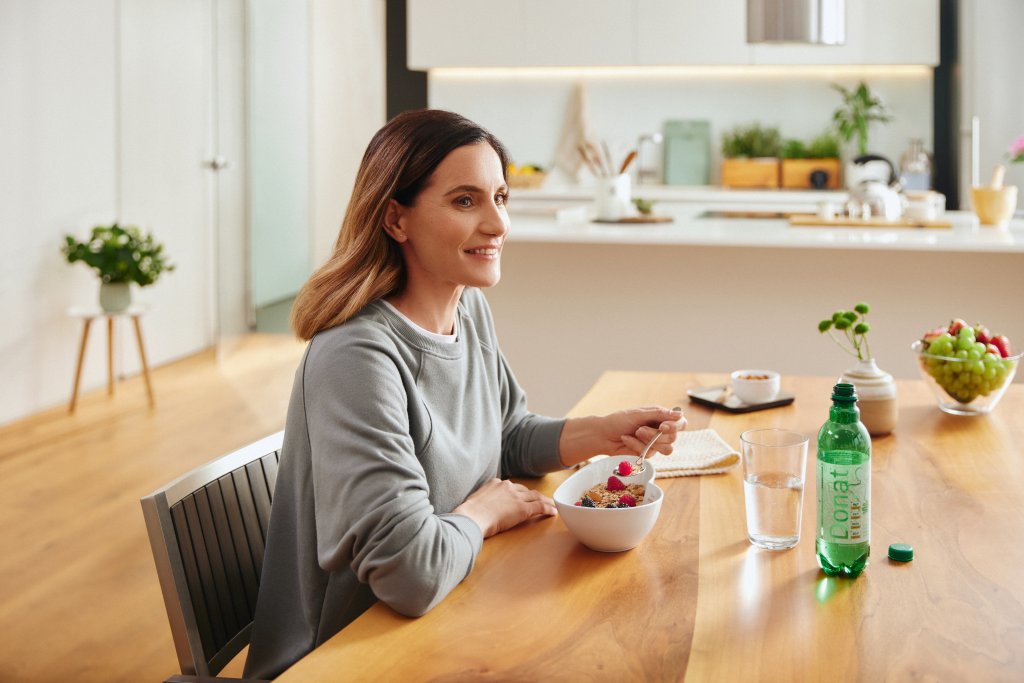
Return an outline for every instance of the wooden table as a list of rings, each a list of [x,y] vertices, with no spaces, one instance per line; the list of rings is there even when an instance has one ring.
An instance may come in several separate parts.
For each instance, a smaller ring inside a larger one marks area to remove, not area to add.
[[[811,475],[805,492],[801,541],[793,551],[770,552],[753,548],[746,538],[740,468],[726,474],[663,480],[666,497],[656,527],[637,549],[604,555],[579,545],[557,518],[527,525],[487,540],[473,572],[433,611],[418,619],[404,618],[380,603],[282,675],[280,681],[386,680],[391,681],[743,681],[881,681],[885,680],[1024,681],[1024,419],[1024,387],[1013,384],[994,414],[979,418],[942,414],[923,382],[899,381],[900,418],[896,432],[873,442],[872,555],[869,567],[855,580],[825,577],[814,557],[815,491]],[[738,415],[712,411],[686,402],[686,388],[723,381],[718,375],[607,372],[571,411],[571,415],[595,414],[641,404],[685,405],[691,428],[711,427],[736,448],[745,428],[777,425],[814,435],[826,417],[832,378],[783,378],[783,389],[798,396],[790,407]],[[915,547],[915,561],[903,565],[885,558],[891,542],[907,542]],[[560,473],[529,484],[550,494],[565,475]]]

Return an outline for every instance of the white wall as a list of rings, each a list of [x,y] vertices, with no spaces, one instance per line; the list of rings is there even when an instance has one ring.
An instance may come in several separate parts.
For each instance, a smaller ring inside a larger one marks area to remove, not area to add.
[[[370,138],[386,121],[385,78],[385,2],[360,0],[312,0],[312,117],[315,142],[312,146],[313,191],[312,202],[313,242],[313,268],[323,262],[332,251],[351,192],[360,161]]]
[[[211,139],[199,108],[209,104],[212,67],[210,62],[211,0],[5,0],[0,3],[0,211],[0,306],[5,324],[0,327],[0,424],[67,402],[70,395],[80,332],[79,322],[66,316],[66,307],[96,302],[97,280],[87,267],[66,264],[59,250],[65,232],[84,236],[93,225],[122,219],[153,230],[179,268],[152,287],[136,290],[136,298],[153,305],[143,322],[150,363],[156,366],[212,345],[214,300],[210,213],[202,205],[212,183],[202,164],[211,154]],[[359,159],[370,136],[384,121],[384,2],[312,0],[310,20],[314,48],[311,80],[313,225],[309,226],[317,262],[333,242]],[[83,375],[83,392],[102,386],[106,379],[105,334],[94,329]],[[125,329],[116,361],[129,374],[138,367],[133,339]],[[155,385],[159,410],[160,384]]]
[[[711,184],[719,183],[720,147],[723,132],[735,126],[757,122],[779,128],[783,136],[808,141],[828,127],[842,97],[829,86],[834,82],[850,87],[861,78],[848,70],[787,73],[784,69],[717,69],[711,67],[690,75],[647,76],[583,75],[520,76],[494,72],[479,78],[446,72],[431,73],[428,96],[431,106],[455,110],[490,129],[508,146],[516,162],[548,165],[553,161],[576,82],[585,84],[588,119],[595,133],[607,140],[614,158],[623,158],[641,134],[661,131],[664,121],[671,119],[703,119],[711,121]],[[888,74],[874,67],[863,79],[883,98],[894,119],[888,124],[874,124],[870,130],[869,151],[886,155],[896,164],[911,138],[924,138],[928,147],[933,136],[931,72],[920,68]]]
[[[79,326],[65,315],[65,307],[82,297],[96,297],[95,279],[83,267],[69,268],[59,251],[64,232],[81,232],[95,223],[112,221],[117,209],[117,106],[115,76],[117,42],[115,0],[19,0],[0,2],[0,160],[0,234],[0,308],[4,322],[0,327],[0,423],[69,398]],[[89,358],[91,371],[85,380],[95,387],[103,376],[102,357],[96,344]]]
[[[964,0],[960,5],[963,107],[961,113],[963,123],[969,127],[972,116],[978,116],[980,131],[979,181],[983,184],[989,183],[994,166],[1003,161],[1010,144],[1024,133],[1024,79],[1021,75],[1020,29],[1024,24],[1024,3],[1019,0]],[[971,182],[971,140],[966,134],[961,148],[962,162],[961,177],[962,193],[966,202],[970,201],[968,188]],[[1007,167],[1005,184],[1018,186],[1018,211],[1024,208],[1024,164],[1012,164]]]

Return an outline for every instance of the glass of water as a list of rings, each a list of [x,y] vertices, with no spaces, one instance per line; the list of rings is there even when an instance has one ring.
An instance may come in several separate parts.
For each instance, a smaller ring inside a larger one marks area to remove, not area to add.
[[[808,437],[798,432],[775,428],[762,428],[745,431],[741,434],[747,531],[750,542],[757,547],[769,550],[782,550],[794,547],[799,542],[808,444]]]

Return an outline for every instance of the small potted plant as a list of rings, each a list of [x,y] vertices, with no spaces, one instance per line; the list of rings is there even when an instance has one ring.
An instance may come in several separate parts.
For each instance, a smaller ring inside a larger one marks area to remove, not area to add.
[[[818,325],[818,331],[823,334],[827,333],[842,350],[859,360],[856,366],[843,372],[841,381],[851,383],[856,387],[861,415],[861,420],[872,436],[888,435],[894,428],[897,418],[896,386],[892,375],[879,369],[871,353],[867,337],[872,328],[866,319],[871,307],[863,301],[855,305],[852,311],[836,310],[830,318],[822,320]]]
[[[66,235],[62,251],[70,264],[80,261],[94,269],[100,278],[100,306],[106,312],[118,312],[126,309],[131,303],[130,284],[134,283],[141,287],[153,284],[163,272],[173,271],[175,266],[167,261],[163,245],[156,242],[151,234],[142,234],[138,227],[132,226],[122,227],[115,223],[109,226],[95,226],[86,242],[81,242],[71,235]]]
[[[838,137],[832,131],[825,131],[806,144],[802,140],[793,139],[787,140],[782,147],[781,176],[781,187],[788,188],[839,189],[841,180],[840,145]]]
[[[721,183],[725,187],[762,188],[777,188],[779,184],[780,155],[782,140],[778,129],[774,127],[763,127],[758,123],[745,126],[739,126],[723,134],[722,149]]]
[[[892,119],[881,98],[872,93],[868,85],[862,81],[855,88],[848,89],[838,84],[832,84],[832,88],[838,91],[842,97],[842,105],[833,112],[833,122],[836,132],[844,142],[850,142],[856,135],[858,156],[868,155],[869,126],[873,122],[885,123]]]

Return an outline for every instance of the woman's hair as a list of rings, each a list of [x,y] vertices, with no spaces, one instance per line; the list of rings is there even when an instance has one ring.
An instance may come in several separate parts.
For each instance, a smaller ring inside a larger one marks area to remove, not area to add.
[[[450,152],[465,145],[486,142],[496,151],[507,179],[508,153],[502,143],[489,132],[466,118],[448,111],[427,109],[403,113],[390,120],[372,138],[361,161],[351,196],[333,252],[325,264],[316,270],[298,293],[291,312],[291,325],[298,337],[306,341],[319,331],[342,324],[370,302],[401,291],[406,281],[405,265],[399,246],[384,230],[384,219],[391,198],[406,206],[412,206],[434,171]]]

